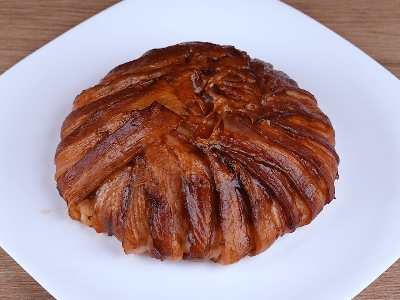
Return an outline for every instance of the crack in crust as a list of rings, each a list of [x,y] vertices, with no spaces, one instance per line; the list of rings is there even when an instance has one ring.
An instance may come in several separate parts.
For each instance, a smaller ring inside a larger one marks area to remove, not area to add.
[[[211,260],[225,265],[233,263],[248,255],[252,256],[262,253],[279,237],[311,222],[334,197],[339,159],[335,149],[335,134],[329,119],[319,108],[313,95],[302,89],[284,73],[273,69],[272,65],[257,59],[251,59],[247,54],[232,47],[198,42],[191,42],[149,51],[138,59],[116,67],[95,86],[84,91],[75,98],[72,111],[63,123],[60,142],[55,155],[57,189],[68,204],[70,217],[100,231],[116,236],[122,243],[125,252],[139,254],[147,251],[150,256],[160,259],[203,261]]]

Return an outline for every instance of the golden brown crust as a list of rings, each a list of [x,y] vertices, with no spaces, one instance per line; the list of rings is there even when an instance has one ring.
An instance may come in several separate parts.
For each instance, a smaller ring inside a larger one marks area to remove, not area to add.
[[[96,86],[82,92],[74,101],[73,110],[63,123],[60,142],[55,156],[57,187],[62,197],[67,201],[71,218],[78,220],[100,232],[116,236],[121,242],[126,253],[142,253],[148,251],[150,256],[161,259],[204,261],[210,260],[224,264],[231,264],[248,255],[253,256],[265,251],[279,236],[311,222],[334,197],[339,159],[334,149],[335,141],[334,131],[328,118],[318,107],[313,95],[301,89],[284,73],[273,69],[272,65],[249,57],[246,53],[229,46],[221,46],[208,43],[192,42],[149,51],[140,58],[115,68]]]

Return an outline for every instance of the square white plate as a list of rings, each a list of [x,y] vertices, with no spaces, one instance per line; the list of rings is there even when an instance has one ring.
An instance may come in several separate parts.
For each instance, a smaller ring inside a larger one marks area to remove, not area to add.
[[[155,0],[151,1],[124,1],[97,15],[48,44],[0,76],[0,245],[45,288],[58,299],[307,299],[351,299],[383,272],[400,257],[400,81],[362,52],[323,26],[299,12],[277,1],[210,1]],[[272,63],[276,69],[284,71],[304,88],[315,95],[322,110],[330,117],[337,134],[337,151],[341,159],[336,197],[311,224],[281,238],[266,252],[254,258],[245,258],[236,264],[224,267],[212,263],[162,262],[142,256],[126,256],[117,240],[69,219],[65,204],[55,188],[53,159],[62,122],[70,110],[74,97],[84,89],[94,85],[111,69],[117,65],[137,58],[149,49],[162,47],[186,41],[202,41],[233,45],[254,57]]]

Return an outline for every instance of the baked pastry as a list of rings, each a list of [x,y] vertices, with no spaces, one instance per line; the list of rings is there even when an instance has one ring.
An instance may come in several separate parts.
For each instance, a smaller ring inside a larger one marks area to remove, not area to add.
[[[251,59],[247,54],[232,47],[199,42],[191,42],[149,51],[138,59],[116,67],[103,78],[99,84],[82,92],[74,101],[72,110],[62,125],[61,139],[55,155],[57,189],[68,204],[70,217],[120,240],[126,253],[142,253],[148,251],[149,255],[158,259],[204,261],[211,260],[225,265],[233,263],[248,255],[253,256],[265,251],[279,237],[311,222],[334,197],[339,159],[335,149],[334,131],[329,119],[318,107],[313,95],[302,89],[284,73],[273,69],[272,65],[257,59]]]

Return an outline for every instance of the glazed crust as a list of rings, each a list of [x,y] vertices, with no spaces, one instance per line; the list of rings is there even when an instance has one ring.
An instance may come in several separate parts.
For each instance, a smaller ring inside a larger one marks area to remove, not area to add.
[[[148,251],[150,256],[160,259],[203,261],[211,260],[225,265],[233,263],[248,255],[253,256],[263,252],[279,237],[311,222],[334,197],[339,159],[335,151],[335,136],[330,120],[318,107],[313,95],[302,89],[284,73],[273,69],[272,65],[250,57],[245,53],[232,47],[198,42],[192,42],[149,51],[138,59],[116,67],[97,85],[82,92],[74,101],[72,111],[62,125],[61,140],[55,155],[57,189],[67,202],[70,217],[109,235],[115,235],[121,242],[126,253],[142,253]]]

